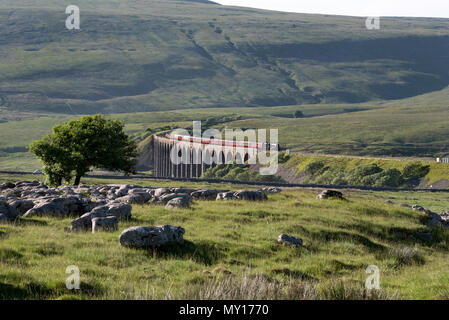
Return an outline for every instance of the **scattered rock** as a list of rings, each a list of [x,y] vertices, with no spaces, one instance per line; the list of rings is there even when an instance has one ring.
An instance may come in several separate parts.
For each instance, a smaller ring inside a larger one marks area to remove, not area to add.
[[[338,191],[334,190],[323,190],[317,197],[317,199],[323,200],[324,199],[339,199],[343,200],[344,198],[342,193]]]
[[[443,212],[440,214],[438,214],[426,209],[425,212],[428,216],[429,218],[428,225],[431,227],[449,227],[449,212]]]
[[[303,240],[300,238],[292,236],[285,234],[281,234],[278,239],[278,242],[284,245],[289,246],[301,247],[303,244]]]
[[[142,205],[146,203],[151,199],[151,195],[149,193],[145,192],[140,192],[142,193],[134,193],[115,199],[118,201],[129,204],[137,204]]]
[[[91,213],[96,216],[94,217],[104,216],[102,217],[110,216],[114,216],[118,218],[120,220],[127,219],[131,218],[132,214],[131,215],[132,207],[131,205],[116,202],[112,202],[105,205],[94,208],[90,213]]]
[[[431,242],[433,239],[432,234],[429,232],[420,232],[418,233],[417,234],[417,235],[420,239],[424,241]]]
[[[216,199],[217,200],[225,201],[230,200],[234,200],[234,192],[221,192],[223,193],[218,193]]]
[[[280,193],[282,192],[282,189],[275,187],[266,187],[260,190],[261,191],[269,194],[273,194]]]
[[[412,207],[408,204],[406,203],[402,203],[398,205],[401,207],[406,208],[410,208]]]
[[[234,198],[238,200],[256,201],[260,201],[267,200],[267,197],[265,193],[261,191],[254,191],[240,190],[235,192],[234,193]]]
[[[394,202],[391,200],[387,200],[386,199],[385,204],[391,205],[394,205]]]
[[[412,208],[412,210],[416,211],[425,212],[426,210],[425,208],[421,206],[416,204],[417,205],[413,205]]]
[[[18,214],[22,216],[23,215],[29,210],[33,208],[35,204],[34,203],[33,201],[29,200],[14,200],[9,203],[11,207],[15,208]]]
[[[179,198],[170,199],[172,200],[168,201],[165,207],[167,209],[187,208],[191,207],[190,206],[190,202],[188,198],[184,197],[177,197]]]
[[[261,191],[257,191],[239,190],[240,191],[230,192],[226,192],[218,193],[217,196],[216,200],[239,200],[256,201],[260,201],[267,200],[267,197],[265,193]]]
[[[118,230],[118,218],[115,216],[108,216],[106,217],[97,217],[92,219],[92,233],[95,233],[101,230],[104,231],[114,231]]]
[[[81,215],[85,212],[84,205],[87,201],[82,199],[81,197],[69,197],[65,198],[54,198],[43,202],[37,205],[33,208],[27,211],[24,215],[24,217],[44,216],[57,217],[63,217],[77,215]]]
[[[189,194],[185,193],[167,193],[169,194],[165,194],[159,197],[155,197],[153,200],[153,203],[167,204],[170,200],[177,198],[185,198],[185,202],[186,201],[190,203],[191,201],[191,197]]]
[[[130,205],[121,203],[110,203],[103,206],[96,207],[92,211],[85,214],[78,218],[71,221],[71,227],[72,231],[80,232],[92,230],[92,220],[96,218],[116,217],[118,221],[119,220],[127,219],[131,218],[131,212],[132,208]]]
[[[202,200],[215,200],[217,199],[217,195],[220,193],[227,192],[222,190],[204,189],[200,189],[202,190],[198,190],[194,191],[190,194],[193,199]]]
[[[16,185],[12,183],[8,182],[0,184],[0,190],[11,189],[16,187]]]
[[[157,188],[159,189],[155,189],[153,195],[156,197],[160,197],[165,194],[170,193],[172,193],[173,190],[168,188]]]
[[[146,227],[140,226],[128,228],[122,232],[119,239],[122,246],[134,248],[151,248],[164,246],[177,244],[181,245],[184,244],[183,236],[185,232],[184,228],[176,226],[165,225],[163,226],[152,226]]]
[[[18,216],[18,214],[15,208],[10,206],[6,201],[0,201],[0,221],[11,221],[15,220]]]

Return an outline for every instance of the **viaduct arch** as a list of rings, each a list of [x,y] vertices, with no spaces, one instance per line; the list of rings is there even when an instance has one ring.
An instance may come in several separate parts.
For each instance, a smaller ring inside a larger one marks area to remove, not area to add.
[[[240,142],[211,139],[213,140],[183,136],[175,136],[168,134],[154,135],[153,143],[154,177],[181,178],[199,178],[208,168],[217,166],[219,164],[231,164],[236,161],[240,164],[246,163],[255,164],[257,159],[257,154],[263,150],[262,144],[251,142]]]

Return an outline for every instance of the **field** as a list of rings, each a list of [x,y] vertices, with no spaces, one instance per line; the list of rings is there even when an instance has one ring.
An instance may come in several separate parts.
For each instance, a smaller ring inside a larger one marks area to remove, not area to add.
[[[118,233],[65,233],[62,229],[70,224],[70,219],[38,218],[23,218],[14,223],[0,226],[0,297],[14,299],[177,299],[181,298],[306,299],[449,299],[447,266],[449,243],[449,232],[442,229],[429,229],[425,224],[425,216],[409,209],[384,204],[388,198],[396,203],[420,204],[437,212],[447,209],[447,194],[397,192],[391,193],[377,192],[343,191],[348,201],[322,201],[314,199],[319,190],[307,189],[285,189],[280,195],[269,195],[269,200],[263,203],[229,202],[195,202],[191,209],[169,211],[157,205],[133,206],[133,220],[120,223]],[[168,248],[161,250],[136,250],[120,247],[118,237],[121,231],[130,226],[164,224],[180,225],[186,229],[185,246]],[[377,265],[381,272],[381,291],[368,293],[363,289],[367,275],[364,270],[370,265]],[[70,291],[65,286],[66,268],[71,265],[79,267],[81,278],[81,291]],[[277,238],[282,232],[301,237],[304,241],[304,248],[284,247],[277,243]],[[166,185],[170,183],[148,181],[128,181],[140,185]],[[431,242],[420,237],[426,231],[432,234]],[[203,185],[202,187],[236,188],[231,186]],[[87,180],[91,183],[110,183],[114,181]],[[15,179],[10,176],[2,176],[2,181]]]

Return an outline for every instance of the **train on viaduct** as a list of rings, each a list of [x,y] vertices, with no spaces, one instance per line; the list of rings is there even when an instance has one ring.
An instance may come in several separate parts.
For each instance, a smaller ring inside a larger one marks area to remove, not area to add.
[[[162,134],[154,135],[153,143],[154,177],[181,178],[200,178],[206,170],[219,164],[245,164],[243,163],[255,164],[258,152],[268,151],[279,145],[273,146],[269,143],[262,143],[246,141],[235,141],[216,139],[208,139],[197,137],[164,133]]]

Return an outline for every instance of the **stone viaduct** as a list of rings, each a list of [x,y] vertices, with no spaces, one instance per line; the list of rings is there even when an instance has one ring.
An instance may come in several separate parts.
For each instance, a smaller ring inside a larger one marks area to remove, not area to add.
[[[255,164],[257,159],[257,155],[263,148],[261,144],[248,142],[238,142],[222,140],[208,140],[185,136],[172,136],[169,134],[154,135],[153,145],[154,173],[154,177],[181,178],[200,178],[203,173],[209,168],[224,163],[229,164],[236,163],[241,164],[246,163]]]

